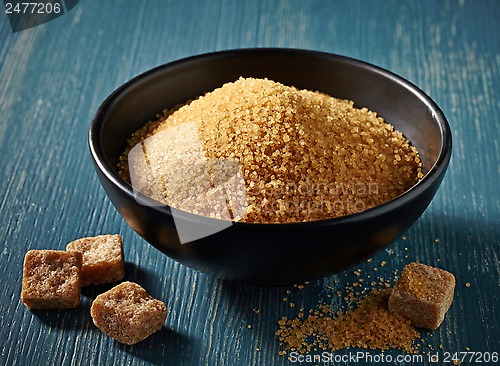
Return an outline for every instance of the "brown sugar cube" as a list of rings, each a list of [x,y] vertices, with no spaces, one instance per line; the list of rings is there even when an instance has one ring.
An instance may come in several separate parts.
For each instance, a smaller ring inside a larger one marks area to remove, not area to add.
[[[441,269],[417,263],[411,263],[405,266],[395,286],[389,299],[388,306],[391,312],[398,313],[410,320],[414,326],[433,330],[439,327],[453,300],[455,284],[455,277],[450,273]]]
[[[65,309],[78,307],[80,300],[80,275],[82,263],[82,255],[79,253],[74,253],[56,250],[30,250],[25,254],[21,298],[22,302],[30,309]]]
[[[65,250],[70,251],[80,252],[83,257],[81,276],[81,286],[105,284],[106,283],[118,281],[124,278],[125,273],[125,269],[123,252],[122,239],[120,235],[103,235],[78,239],[68,244]]]
[[[138,284],[131,282],[123,282],[110,290],[96,297],[91,306],[91,314],[94,324],[105,334],[113,338],[122,343],[130,345],[140,342],[155,332],[161,329],[166,318],[167,312],[166,306],[163,302],[152,297]]]

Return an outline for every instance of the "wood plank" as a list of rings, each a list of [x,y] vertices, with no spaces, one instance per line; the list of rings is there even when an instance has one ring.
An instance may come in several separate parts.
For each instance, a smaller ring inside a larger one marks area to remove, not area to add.
[[[497,296],[500,285],[500,133],[497,125],[500,118],[500,3],[496,1],[319,1],[195,1],[131,2],[111,0],[105,2],[81,1],[71,12],[49,23],[13,35],[5,15],[0,15],[0,274],[4,284],[0,288],[0,364],[94,365],[98,364],[211,365],[288,365],[287,358],[278,355],[279,345],[274,334],[278,318],[295,316],[301,307],[314,309],[320,303],[340,304],[336,293],[357,280],[352,271],[309,283],[303,290],[292,286],[273,288],[246,286],[210,278],[178,264],[147,244],[126,225],[105,196],[92,168],[86,140],[88,126],[95,110],[109,93],[130,78],[157,65],[186,56],[221,49],[262,46],[296,47],[337,53],[368,61],[396,72],[422,88],[441,106],[453,129],[454,154],[444,183],[425,215],[402,238],[368,262],[359,265],[362,273],[390,278],[407,263],[415,260],[450,270],[457,278],[456,299],[442,327],[431,333],[422,333],[426,343],[441,351],[500,351],[500,306]],[[107,287],[85,289],[78,311],[29,311],[19,301],[24,252],[34,248],[62,248],[74,238],[102,233],[121,233],[124,237],[128,279],[140,283],[154,296],[165,300],[170,311],[164,329],[136,346],[123,346],[102,335],[92,324],[89,312],[91,300]]]

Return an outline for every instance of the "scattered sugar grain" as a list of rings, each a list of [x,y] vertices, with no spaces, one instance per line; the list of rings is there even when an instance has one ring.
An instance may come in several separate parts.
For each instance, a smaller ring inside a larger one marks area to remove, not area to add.
[[[283,346],[285,352],[295,350],[300,353],[308,353],[315,348],[323,350],[335,351],[344,348],[350,348],[354,347],[385,350],[392,348],[398,348],[408,352],[415,352],[414,342],[420,335],[407,319],[399,315],[390,313],[387,308],[387,303],[390,293],[390,289],[375,289],[365,297],[359,300],[356,308],[345,311],[340,310],[333,314],[333,309],[324,306],[312,311],[306,319],[298,317],[291,319],[284,317],[278,321],[278,329],[276,334]]]

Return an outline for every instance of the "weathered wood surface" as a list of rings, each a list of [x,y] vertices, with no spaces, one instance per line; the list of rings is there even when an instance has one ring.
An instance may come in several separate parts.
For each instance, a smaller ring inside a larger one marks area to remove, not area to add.
[[[222,49],[261,46],[294,47],[327,51],[365,60],[400,74],[422,88],[441,106],[453,129],[454,154],[443,185],[428,210],[400,241],[358,268],[369,274],[378,265],[378,275],[387,277],[408,262],[416,260],[450,270],[457,278],[456,299],[443,325],[436,332],[423,334],[426,343],[444,351],[500,351],[500,185],[500,1],[302,1],[108,1],[81,1],[70,13],[36,28],[13,34],[5,14],[0,14],[0,274],[0,365],[66,365],[135,364],[187,365],[288,365],[287,359],[278,355],[279,345],[274,335],[277,320],[283,315],[294,316],[300,307],[314,308],[321,302],[337,302],[336,296],[329,297],[328,284],[340,289],[355,281],[352,271],[308,284],[305,289],[249,287],[208,278],[170,260],[133,233],[110,204],[94,174],[87,146],[87,130],[94,111],[107,95],[126,80],[157,65],[186,56]],[[144,285],[151,294],[166,301],[170,310],[164,329],[136,346],[123,346],[102,335],[92,324],[88,310],[92,300],[103,288],[85,289],[79,311],[30,311],[19,302],[23,254],[30,248],[62,248],[71,240],[82,236],[118,232],[124,236],[128,279]],[[287,297],[297,305],[292,309],[282,298]]]

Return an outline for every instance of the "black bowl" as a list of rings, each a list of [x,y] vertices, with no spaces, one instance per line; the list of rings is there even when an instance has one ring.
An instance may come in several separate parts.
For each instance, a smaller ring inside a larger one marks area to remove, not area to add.
[[[240,49],[195,56],[166,64],[146,72],[130,80],[111,94],[99,108],[90,126],[89,145],[95,168],[103,187],[114,205],[130,226],[147,241],[172,258],[199,271],[226,279],[238,280],[258,284],[288,284],[327,276],[344,270],[372,256],[395,240],[417,220],[432,200],[443,178],[450,159],[452,145],[450,128],[441,110],[427,95],[411,83],[392,73],[375,66],[346,57],[313,51],[286,49]],[[172,209],[134,191],[117,173],[117,163],[130,135],[161,111],[235,80],[241,76],[265,78],[301,88],[321,91],[336,97],[354,100],[357,107],[365,107],[376,112],[403,133],[420,152],[425,177],[402,195],[384,204],[356,214],[320,221],[279,224],[234,223],[200,216]],[[182,244],[176,227],[196,233],[216,233]]]

